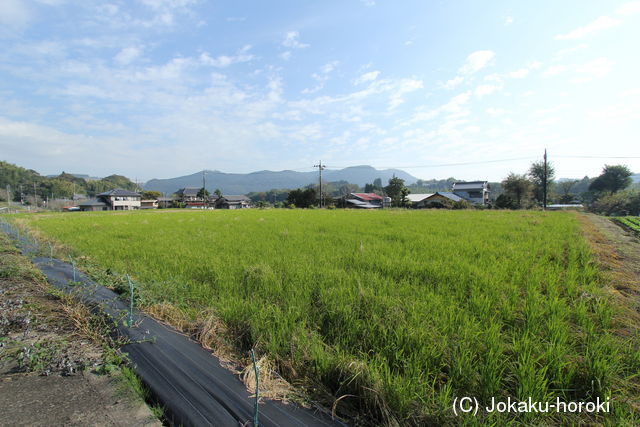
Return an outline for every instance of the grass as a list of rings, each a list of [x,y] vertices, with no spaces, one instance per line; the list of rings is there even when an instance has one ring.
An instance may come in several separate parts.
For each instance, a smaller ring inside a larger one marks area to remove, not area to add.
[[[474,396],[484,405],[495,398],[578,401],[612,397],[614,411],[609,414],[494,414],[479,413],[476,421],[500,423],[509,421],[546,423],[601,422],[640,422],[636,377],[640,369],[636,337],[623,337],[616,333],[620,314],[573,213],[478,211],[401,211],[250,210],[244,211],[158,211],[152,212],[25,215],[18,220],[42,236],[48,236],[80,260],[80,264],[107,279],[129,273],[138,283],[138,303],[177,322],[187,331],[207,319],[210,346],[229,346],[237,356],[255,347],[259,356],[267,356],[278,372],[354,422],[386,425],[473,422],[470,418],[455,418],[451,406],[455,397]]]

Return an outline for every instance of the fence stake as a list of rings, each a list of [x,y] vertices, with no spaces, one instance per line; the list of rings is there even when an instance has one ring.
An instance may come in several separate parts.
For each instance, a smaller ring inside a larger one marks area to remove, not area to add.
[[[126,275],[128,281],[130,293],[130,304],[129,311],[128,326],[131,327],[133,326],[133,316],[134,296],[134,287],[133,283],[130,278],[128,274],[127,277]]]
[[[76,282],[76,272],[75,261],[71,255],[69,255],[69,259],[71,260],[73,271],[73,282]]]
[[[256,387],[255,397],[254,416],[253,423],[254,427],[259,427],[259,368],[256,363],[255,354],[253,349],[251,349],[251,353],[256,381],[255,389]]]

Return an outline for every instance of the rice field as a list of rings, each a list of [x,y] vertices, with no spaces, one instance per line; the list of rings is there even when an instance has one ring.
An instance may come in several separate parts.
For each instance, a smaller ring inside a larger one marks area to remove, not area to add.
[[[622,336],[616,332],[621,312],[594,260],[574,214],[562,212],[448,211],[256,210],[235,211],[167,211],[116,213],[74,213],[22,216],[19,221],[39,234],[64,245],[92,271],[131,275],[140,286],[139,304],[148,308],[171,306],[194,325],[205,316],[213,316],[221,325],[216,332],[241,356],[254,346],[260,356],[266,355],[281,375],[356,424],[413,425],[452,423],[571,423],[575,422],[640,423],[637,376],[640,371],[637,336]],[[457,417],[451,409],[455,398],[474,396],[484,406],[493,398],[541,401],[589,401],[611,398],[611,413],[594,414],[504,414],[483,412]]]

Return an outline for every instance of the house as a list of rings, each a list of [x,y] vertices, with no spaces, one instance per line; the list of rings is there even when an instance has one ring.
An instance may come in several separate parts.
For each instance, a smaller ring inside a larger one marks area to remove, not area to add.
[[[161,197],[157,200],[158,204],[158,208],[169,208],[173,206],[174,200],[173,198],[163,197]]]
[[[198,194],[202,188],[200,187],[187,187],[179,190],[175,193],[176,201],[184,203],[186,208],[206,208],[208,205],[207,201],[202,197],[198,196]]]
[[[435,194],[433,193],[425,193],[423,194],[409,194],[406,196],[409,202],[411,208],[423,208],[427,207],[429,198]]]
[[[159,206],[159,200],[153,199],[150,199],[146,200],[141,200],[140,203],[140,209],[157,209]]]
[[[374,193],[351,193],[345,197],[345,206],[347,207],[365,209],[372,209],[381,208],[385,206],[385,199],[384,197]]]
[[[105,203],[107,210],[130,210],[139,209],[141,205],[140,201],[141,195],[137,193],[119,188],[104,192],[97,195],[97,201]]]
[[[108,206],[105,202],[95,199],[91,200],[86,200],[78,204],[78,206],[81,211],[103,211],[108,210]],[[70,208],[66,210],[72,210]]]
[[[247,197],[243,195],[222,195],[221,197],[214,199],[215,207],[218,209],[239,209],[250,208],[251,200]]]
[[[406,196],[413,208],[443,207],[450,203],[464,200],[463,198],[451,192],[434,192],[436,193],[414,194],[410,194]]]
[[[473,204],[484,206],[490,204],[490,184],[486,181],[472,181],[470,182],[455,182],[452,187],[452,192]]]

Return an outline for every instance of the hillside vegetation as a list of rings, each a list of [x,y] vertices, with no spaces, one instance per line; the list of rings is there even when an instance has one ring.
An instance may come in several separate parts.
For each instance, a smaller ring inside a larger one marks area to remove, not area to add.
[[[259,355],[267,355],[286,379],[305,387],[313,395],[362,424],[414,424],[463,422],[452,413],[453,398],[474,395],[484,405],[494,398],[578,401],[612,398],[611,414],[478,414],[478,421],[501,423],[511,420],[542,423],[568,423],[584,421],[639,422],[634,375],[640,371],[637,338],[616,335],[620,315],[574,216],[569,213],[490,211],[405,211],[249,210],[245,211],[185,211],[67,214],[25,216],[19,221],[73,249],[75,256],[85,255],[84,263],[111,273],[130,273],[141,286],[139,303],[149,307],[173,306],[194,324],[211,315],[222,325],[215,330],[240,355],[255,347]]]

